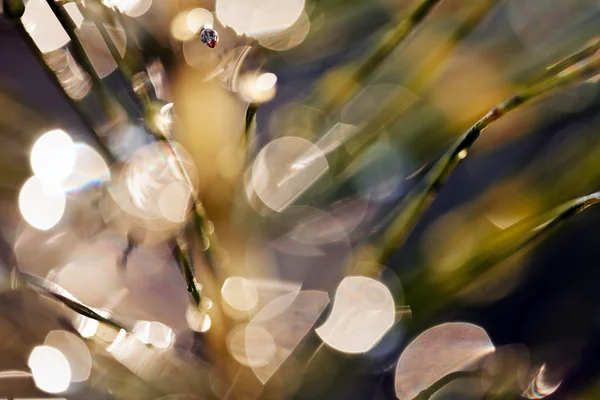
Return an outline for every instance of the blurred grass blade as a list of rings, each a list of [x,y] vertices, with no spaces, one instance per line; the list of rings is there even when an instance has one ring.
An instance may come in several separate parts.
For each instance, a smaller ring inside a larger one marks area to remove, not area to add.
[[[445,64],[445,62],[458,46],[480,23],[500,0],[485,0],[471,11],[458,27],[454,30],[452,35],[437,48],[431,52],[423,63],[419,65],[417,72],[413,75],[403,84],[404,88],[416,93],[423,89],[427,84]],[[403,89],[388,99],[380,108],[376,115],[351,137],[347,146],[350,150],[353,160],[376,139],[383,128],[403,115],[406,108],[399,110],[398,105],[405,102],[405,92]]]
[[[405,41],[410,35],[416,31],[420,24],[429,14],[441,0],[421,0],[421,2],[413,9],[408,17],[403,20],[387,30],[383,35],[381,40],[375,44],[372,52],[353,70],[349,84],[345,85],[332,94],[322,94],[328,96],[316,107],[322,110],[326,114],[331,114],[347,103],[347,102],[356,92],[361,86],[377,69],[397,47]]]
[[[549,236],[560,226],[591,206],[600,203],[600,192],[596,192],[564,203],[542,214],[527,218],[507,228],[498,235],[489,240],[485,240],[477,246],[476,252],[467,260],[452,268],[456,272],[443,278],[436,278],[424,272],[420,273],[412,285],[408,286],[406,295],[412,306],[419,309],[419,320],[424,321],[433,313],[438,312],[452,303],[451,299],[465,287],[506,260],[524,250],[538,244]]]
[[[461,160],[467,156],[468,151],[486,128],[499,119],[517,108],[523,104],[576,82],[585,80],[593,73],[597,73],[600,68],[600,58],[596,58],[574,70],[554,78],[544,80],[525,89],[520,93],[509,98],[492,109],[478,121],[450,147],[448,151],[437,161],[419,184],[396,206],[395,211],[391,213],[393,220],[384,233],[381,241],[378,246],[376,258],[380,263],[384,263],[391,254],[402,245],[415,224],[441,189],[449,176]]]
[[[540,80],[547,79],[557,75],[563,72],[567,69],[571,67],[579,62],[583,61],[595,55],[600,49],[600,37],[591,41],[581,50],[548,67],[544,74],[540,78]]]
[[[471,281],[485,272],[491,267],[508,258],[524,248],[542,240],[554,231],[557,227],[591,206],[600,203],[600,192],[597,192],[566,202],[543,214],[518,222],[506,229],[499,235],[486,244],[479,247],[477,253],[458,269],[463,272],[462,276]]]

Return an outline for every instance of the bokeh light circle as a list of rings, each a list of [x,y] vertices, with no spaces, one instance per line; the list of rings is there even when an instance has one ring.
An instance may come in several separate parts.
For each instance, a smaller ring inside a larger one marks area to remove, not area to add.
[[[46,183],[57,183],[62,181],[68,177],[71,173],[75,164],[76,155],[74,142],[68,134],[62,130],[56,129],[45,133],[37,139],[32,148],[30,157],[31,167],[36,176]]]
[[[19,208],[24,219],[32,226],[40,230],[48,230],[55,226],[61,219],[64,213],[66,205],[66,197],[61,191],[53,189],[45,185],[37,176],[33,176],[25,182],[20,191],[19,196]]]
[[[35,384],[40,389],[48,393],[61,393],[68,389],[71,379],[71,369],[68,361],[64,354],[57,349],[49,346],[36,346],[33,350],[28,360],[28,365],[31,369]]]
[[[247,0],[243,2],[235,0],[218,0],[216,4],[216,12],[217,16],[222,23],[233,28],[239,34],[244,34],[254,37],[270,33],[274,33],[283,31],[293,25],[300,16],[304,8],[304,0]]]

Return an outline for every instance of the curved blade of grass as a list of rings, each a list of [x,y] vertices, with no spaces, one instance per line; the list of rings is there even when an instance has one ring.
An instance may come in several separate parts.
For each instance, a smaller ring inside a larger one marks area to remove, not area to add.
[[[515,110],[521,105],[574,83],[583,81],[591,74],[600,70],[600,59],[596,59],[577,69],[566,74],[535,84],[506,100],[493,108],[456,141],[450,148],[433,166],[424,178],[399,204],[392,213],[394,219],[385,231],[376,251],[378,262],[382,263],[398,248],[402,245],[417,221],[435,198],[448,178],[460,161],[466,157],[468,151],[486,128],[503,116]]]
[[[568,201],[542,214],[527,218],[505,229],[502,233],[483,245],[477,247],[476,253],[468,260],[456,267],[457,273],[450,278],[435,282],[430,276],[421,274],[412,285],[407,286],[407,292],[406,296],[414,307],[419,309],[419,321],[425,321],[433,312],[438,312],[452,303],[451,298],[468,284],[481,276],[502,262],[519,253],[538,244],[548,237],[563,224],[591,206],[600,203],[600,192],[596,192],[589,195]]]
[[[460,268],[471,279],[487,271],[489,267],[497,264],[521,250],[542,240],[550,234],[560,225],[591,206],[600,203],[600,191],[566,202],[543,214],[517,223],[503,231],[490,245],[480,251]],[[523,236],[519,240],[515,240],[515,236]]]

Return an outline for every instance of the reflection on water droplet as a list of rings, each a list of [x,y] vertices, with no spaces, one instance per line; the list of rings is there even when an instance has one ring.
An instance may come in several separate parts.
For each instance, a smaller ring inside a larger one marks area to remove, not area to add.
[[[547,377],[546,364],[542,364],[538,372],[533,380],[530,384],[526,391],[521,396],[531,399],[538,399],[543,398],[552,394],[560,387],[562,381],[554,382],[550,382]]]

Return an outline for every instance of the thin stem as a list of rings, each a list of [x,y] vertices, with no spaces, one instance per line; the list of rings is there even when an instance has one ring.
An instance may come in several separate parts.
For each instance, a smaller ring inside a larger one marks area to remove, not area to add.
[[[103,23],[96,18],[94,18],[94,15],[87,10],[86,7],[82,6],[78,2],[77,6],[80,11],[85,18],[92,20],[95,26],[98,30],[110,53],[117,65],[120,72],[126,80],[130,82],[133,75],[131,68],[126,64],[124,57],[120,53],[108,31]]]
[[[422,64],[418,67],[417,72],[404,83],[403,87],[414,92],[420,92],[430,80],[445,65],[444,61],[453,53],[458,46],[479,24],[482,20],[500,0],[485,0],[467,15],[464,21],[456,28],[451,36],[435,50],[430,53]],[[350,138],[351,159],[355,158],[365,149],[376,140],[380,132],[389,124],[401,117],[408,108],[398,110],[398,104],[404,104],[406,95],[405,91],[400,91],[383,104],[373,118],[362,128],[356,131]]]
[[[180,232],[173,244],[173,255],[187,284],[187,289],[195,305],[199,307],[202,299],[201,296],[202,287],[197,281],[193,267],[190,262],[186,253],[187,247],[187,242],[186,242],[182,232]]]
[[[429,14],[441,0],[422,0],[411,12],[408,17],[387,31],[383,36],[382,40],[377,44],[375,48],[354,71],[350,80],[351,84],[346,85],[342,87],[326,100],[324,104],[319,107],[324,113],[329,114],[340,108],[343,105],[354,95],[362,82],[366,81],[397,47],[405,41],[419,27],[421,23]]]
[[[250,103],[247,108],[245,115],[245,125],[244,136],[245,142],[247,145],[250,141],[249,136],[251,128],[256,118],[256,116],[258,108],[258,104],[256,103]]]
[[[117,117],[116,107],[115,109],[116,102],[113,95],[109,93],[108,88],[104,84],[89,59],[81,42],[75,32],[77,28],[67,12],[53,0],[47,0],[47,3],[71,40],[71,45],[73,56],[78,63],[89,76],[92,82],[92,90],[100,103],[102,108],[109,118],[113,119]]]
[[[459,379],[466,378],[477,378],[481,376],[482,372],[480,371],[456,371],[448,374],[438,380],[429,387],[418,394],[413,400],[427,400],[431,398],[434,394],[440,390],[445,386]]]
[[[593,41],[581,50],[569,56],[547,68],[546,72],[538,79],[540,80],[547,79],[553,76],[555,76],[576,64],[587,59],[591,57],[600,50],[600,39],[596,39],[598,40]]]
[[[489,266],[495,265],[521,250],[536,243],[549,235],[559,226],[593,205],[600,203],[600,192],[596,192],[589,195],[584,196],[566,202],[541,215],[529,218],[517,223],[506,230],[495,240],[494,251],[488,252],[482,252],[482,254],[471,259],[462,267],[458,267],[462,270],[472,279],[474,276],[478,276],[485,272]],[[525,239],[514,242],[509,246],[503,246],[502,242],[509,241],[517,234],[524,233],[529,235]]]
[[[438,312],[452,304],[451,298],[466,285],[476,280],[495,266],[527,248],[533,247],[549,236],[562,225],[589,207],[600,203],[600,191],[564,203],[542,214],[527,218],[509,227],[487,244],[483,243],[477,247],[477,253],[461,264],[452,269],[460,272],[451,279],[444,279],[440,281],[432,280],[430,276],[421,275],[409,286],[406,295],[414,306],[419,308],[419,320],[424,321],[435,312]],[[410,329],[416,329],[415,325]]]
[[[246,109],[245,118],[245,125],[243,134],[242,139],[242,148],[248,153],[248,147],[251,143],[253,138],[252,139],[253,125],[255,124],[258,107],[258,103],[250,103]]]
[[[103,155],[111,162],[114,162],[116,159],[112,153],[96,133],[91,120],[81,106],[66,94],[57,76],[50,68],[39,52],[39,50],[29,34],[27,32],[20,21],[15,26],[18,33],[22,40],[23,40],[50,81],[58,90],[71,106],[79,118],[81,123],[88,129],[97,146],[103,151]]]
[[[341,180],[347,180],[348,176],[343,175],[350,172],[347,167],[355,160],[379,137],[379,133],[390,123],[402,116],[406,110],[410,108],[406,103],[406,91],[402,90],[378,108],[378,112],[362,127],[350,133],[337,145],[325,155],[332,160],[331,167],[331,172],[334,176],[341,177]],[[419,67],[418,72],[409,79],[404,86],[410,90],[417,91],[421,89],[438,70],[444,65],[443,61],[449,56],[463,39],[470,34],[479,23],[500,0],[485,0],[469,13],[466,18],[454,31],[450,38],[428,57],[423,66]],[[308,195],[311,189],[322,180],[317,179],[302,189],[296,199],[301,199]]]
[[[54,283],[38,277],[23,272],[19,272],[19,276],[25,283],[28,287],[42,291],[42,293],[49,295],[53,297],[77,313],[84,316],[106,324],[120,330],[127,330],[124,326],[108,317],[109,316],[104,316],[102,312],[86,305],[76,298],[70,293],[60,286]]]
[[[401,246],[416,222],[435,198],[452,172],[461,160],[466,157],[468,151],[484,130],[497,120],[526,103],[571,84],[585,79],[600,68],[600,59],[596,59],[574,71],[564,75],[542,81],[509,98],[493,108],[456,141],[451,147],[433,166],[430,171],[418,185],[398,205],[392,215],[395,215],[393,222],[386,230],[378,247],[377,258],[378,262],[385,262],[396,248]]]

